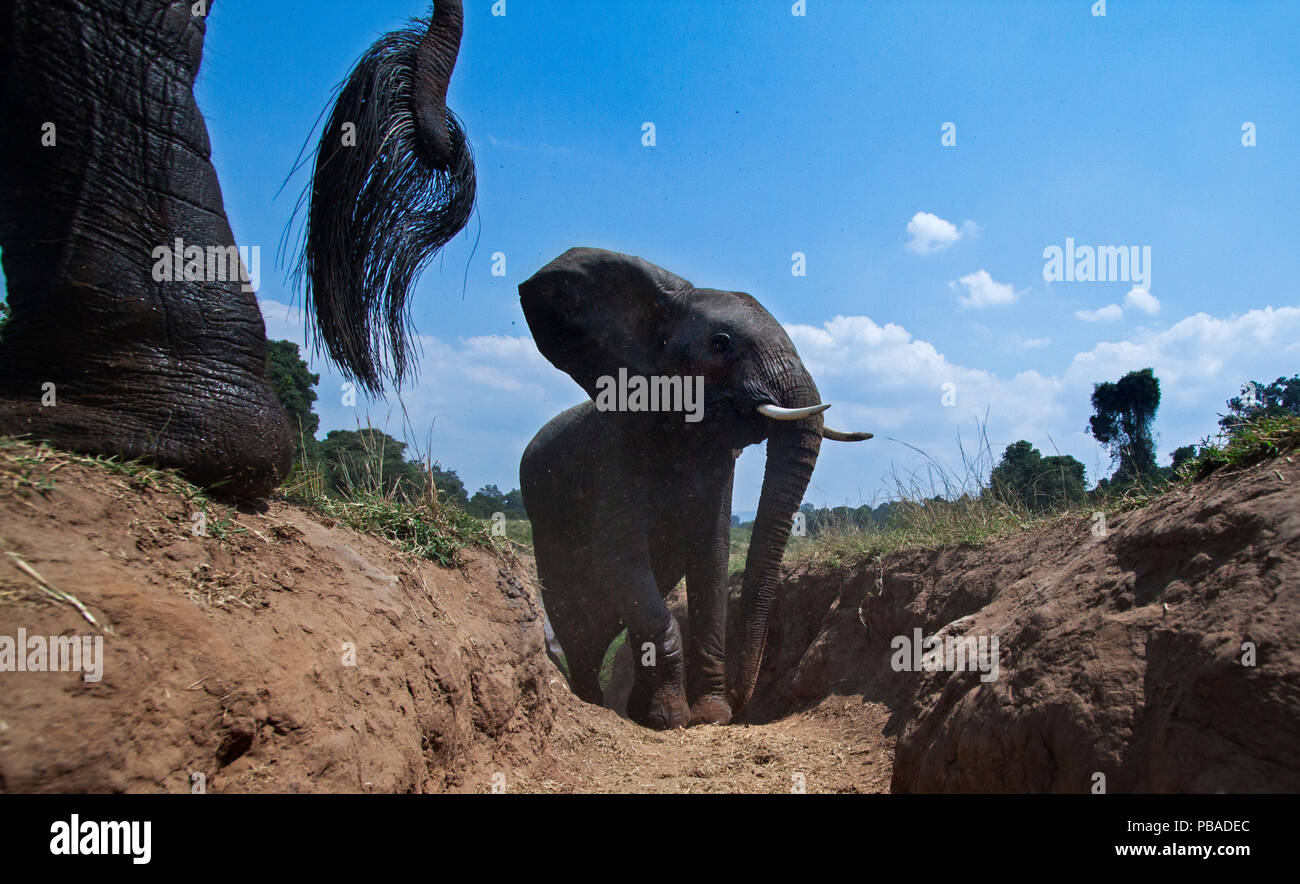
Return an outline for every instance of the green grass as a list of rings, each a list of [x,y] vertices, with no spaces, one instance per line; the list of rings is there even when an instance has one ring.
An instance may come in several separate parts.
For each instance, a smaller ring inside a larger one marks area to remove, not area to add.
[[[849,522],[829,525],[814,536],[791,538],[785,555],[788,561],[825,563],[834,566],[873,559],[904,550],[983,545],[1049,518],[1060,518],[1060,513],[1036,518],[1025,511],[990,497],[963,496],[955,500],[904,500],[899,512],[886,525],[861,528]]]
[[[1021,503],[1008,501],[988,490],[987,479],[996,460],[982,425],[978,426],[976,450],[970,451],[958,440],[963,469],[960,475],[918,449],[925,461],[924,468],[904,475],[896,469],[890,473],[891,498],[899,503],[888,523],[862,528],[849,519],[834,516],[813,535],[790,538],[784,555],[787,562],[818,562],[834,566],[876,558],[906,549],[981,545],[1024,528],[1035,519]],[[743,570],[750,526],[733,527],[730,566],[733,574]]]
[[[418,497],[399,494],[395,488],[385,486],[380,472],[375,470],[373,481],[353,483],[339,496],[328,496],[322,467],[298,464],[280,491],[285,499],[360,531],[382,538],[406,553],[450,567],[461,564],[461,550],[474,547],[506,555],[510,550],[508,522],[507,537],[493,536],[489,522],[470,515],[454,504],[441,498],[431,480]]]
[[[607,690],[613,674],[613,666],[615,657],[626,642],[627,634],[625,629],[613,640],[607,649],[600,669],[598,678],[602,691]]]
[[[733,525],[730,531],[730,548],[728,573],[733,576],[744,571],[746,554],[752,535],[753,523],[745,523],[739,526]]]
[[[467,514],[454,505],[443,502],[416,504],[377,495],[355,493],[344,499],[321,497],[310,500],[298,499],[294,501],[313,511],[363,532],[385,539],[404,552],[449,567],[461,564],[460,552],[467,547],[475,547],[504,553],[507,548],[500,538],[492,537],[488,523]]]
[[[533,544],[533,534],[530,520],[506,520],[505,525],[506,538],[528,552],[532,552]]]
[[[1300,416],[1262,418],[1215,444],[1205,441],[1196,458],[1181,467],[1173,481],[1163,478],[1102,493],[1093,492],[1087,501],[1054,511],[1032,513],[1022,506],[1006,502],[979,481],[987,473],[987,450],[978,459],[965,461],[965,476],[955,478],[932,460],[923,481],[894,475],[895,495],[903,504],[889,523],[864,529],[846,520],[820,530],[815,536],[790,538],[785,553],[786,562],[814,562],[835,566],[873,560],[903,550],[983,545],[1031,527],[1069,519],[1090,520],[1094,511],[1110,515],[1148,505],[1175,487],[1184,487],[1217,471],[1240,469],[1279,456],[1300,452]],[[731,528],[730,573],[742,573],[752,524]]]
[[[404,552],[448,566],[460,564],[460,551],[470,546],[505,554],[510,548],[507,538],[492,537],[489,524],[430,494],[414,501],[355,485],[343,498],[325,496],[321,474],[298,467],[278,493],[287,500],[346,525],[384,539]],[[80,455],[13,437],[0,437],[0,493],[48,496],[57,493],[62,478],[57,471],[69,463],[92,468],[126,481],[128,487],[178,496],[203,514],[208,535],[222,541],[249,530],[237,523],[235,509],[214,503],[207,491],[190,482],[173,469],[160,469],[144,462],[113,457]]]
[[[215,518],[214,505],[206,492],[172,469],[161,469],[138,460],[124,460],[115,456],[96,456],[79,454],[51,447],[47,444],[9,436],[0,436],[0,491],[9,490],[23,497],[35,493],[47,495],[58,489],[61,478],[54,473],[69,463],[95,469],[124,480],[131,487],[179,496],[203,512],[209,524],[228,524],[228,519]]]
[[[1197,456],[1180,469],[1182,481],[1192,481],[1203,478],[1216,471],[1241,469],[1274,457],[1300,452],[1300,416],[1282,415],[1262,418],[1241,427],[1221,445],[1206,445],[1199,450]]]

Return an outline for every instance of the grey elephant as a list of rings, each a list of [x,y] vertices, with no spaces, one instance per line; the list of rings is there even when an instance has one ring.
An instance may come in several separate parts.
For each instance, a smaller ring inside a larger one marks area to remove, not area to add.
[[[521,458],[521,489],[533,528],[536,559],[546,609],[566,660],[572,689],[587,702],[603,702],[597,673],[611,640],[626,626],[636,668],[627,712],[634,721],[659,729],[703,723],[723,724],[742,714],[756,684],[780,562],[823,440],[858,441],[871,436],[828,429],[820,414],[827,408],[783,327],[749,294],[700,288],[637,257],[580,247],[558,257],[519,287],[523,311],[540,353],[578,383],[592,399],[561,413],[538,432]],[[725,620],[734,461],[742,448],[767,440],[765,476],[745,569],[742,594],[743,642],[728,685]],[[684,651],[678,625],[662,600],[684,576],[688,595],[691,647]]]
[[[157,0],[12,0],[0,5],[0,237],[11,315],[0,338],[0,433],[26,434],[80,451],[148,458],[235,497],[258,497],[280,484],[292,462],[291,431],[267,376],[267,340],[257,303],[225,213],[205,123],[192,94],[212,4]],[[322,134],[302,206],[307,212],[299,277],[316,317],[315,334],[346,375],[373,392],[408,371],[406,297],[419,268],[467,223],[475,200],[475,170],[463,130],[444,102],[462,33],[461,0],[438,0],[430,18],[379,39],[342,84]]]

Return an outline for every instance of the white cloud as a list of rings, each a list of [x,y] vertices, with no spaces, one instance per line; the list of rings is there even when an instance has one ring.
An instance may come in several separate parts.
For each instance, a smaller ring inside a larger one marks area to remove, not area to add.
[[[1161,307],[1159,300],[1145,289],[1139,286],[1134,286],[1127,294],[1124,301],[1124,306],[1137,309],[1149,315],[1155,315],[1160,311]]]
[[[819,326],[793,325],[786,327],[831,409],[826,416],[830,426],[877,433],[871,442],[825,444],[807,498],[817,504],[884,500],[892,469],[929,477],[927,462],[908,445],[921,449],[960,476],[963,471],[958,432],[969,457],[977,423],[986,420],[989,447],[996,458],[1009,443],[1026,438],[1045,453],[1058,451],[1080,458],[1093,481],[1110,471],[1108,459],[1085,431],[1093,385],[1151,365],[1162,385],[1162,402],[1156,423],[1161,464],[1174,447],[1196,441],[1216,429],[1216,415],[1244,381],[1289,375],[1300,362],[1300,307],[1266,308],[1223,319],[1196,313],[1163,330],[1136,330],[1131,340],[1106,341],[1076,354],[1063,348],[1041,352],[1035,362],[1058,360],[1056,368],[1007,375],[952,362],[934,345],[895,323],[878,324],[867,316],[837,316]],[[456,469],[471,491],[489,483],[516,488],[518,459],[531,436],[560,411],[585,397],[574,382],[549,364],[526,336],[498,335],[446,342],[422,335],[420,377],[401,393],[411,422],[408,435],[396,395],[350,408],[340,404],[341,376],[323,359],[304,355],[322,375],[316,407],[323,430],[352,428],[368,419],[394,436],[412,441],[446,468]],[[735,489],[736,510],[755,509],[762,480],[763,454],[757,446],[739,464]],[[269,338],[303,342],[302,312],[277,302],[261,301]],[[956,405],[943,406],[944,384],[954,385]]]
[[[1123,314],[1122,308],[1116,304],[1111,304],[1095,310],[1081,310],[1075,311],[1074,315],[1079,319],[1086,322],[1111,322],[1120,319]]]
[[[949,283],[950,290],[958,291],[958,284],[966,288],[967,294],[960,298],[961,306],[969,308],[980,308],[990,306],[1001,306],[1013,303],[1019,295],[1010,284],[996,282],[986,270],[982,269]]]
[[[819,328],[803,325],[786,326],[803,360],[829,400],[835,402],[835,419],[828,413],[827,422],[837,426],[856,408],[840,400],[872,403],[870,414],[884,419],[885,429],[924,430],[926,435],[969,418],[971,406],[990,407],[1002,415],[1027,417],[1031,424],[1053,411],[1050,392],[1059,383],[1030,370],[1003,380],[987,370],[953,364],[929,342],[914,338],[905,328],[891,322],[881,326],[866,316],[837,316]],[[944,384],[954,384],[959,408],[942,407]],[[840,428],[876,431],[869,425]]]
[[[1112,471],[1107,455],[1085,431],[1093,385],[1150,365],[1161,382],[1162,401],[1156,422],[1159,462],[1165,464],[1172,448],[1197,441],[1216,430],[1217,414],[1244,381],[1288,375],[1300,361],[1300,307],[1263,308],[1223,319],[1196,313],[1161,331],[1139,331],[1132,340],[1107,341],[1079,353],[1058,349],[1059,369],[1047,372],[1027,371],[1008,376],[951,362],[932,343],[916,338],[898,324],[879,325],[867,316],[838,316],[819,327],[792,324],[786,328],[828,403],[827,423],[840,429],[873,431],[878,438],[861,444],[825,444],[807,499],[822,505],[886,500],[894,471],[930,482],[932,464],[914,450],[919,449],[960,478],[964,473],[963,458],[970,459],[977,424],[986,420],[989,448],[996,459],[1010,443],[1026,438],[1045,453],[1071,454],[1084,463],[1092,482]],[[754,509],[761,480],[761,459],[742,460],[736,483],[737,509]],[[956,407],[943,407],[942,387],[954,384]],[[965,453],[957,447],[959,432]]]
[[[1079,319],[1086,322],[1110,322],[1118,320],[1123,316],[1125,308],[1135,309],[1152,316],[1156,315],[1160,311],[1161,307],[1159,300],[1145,289],[1139,286],[1134,286],[1126,295],[1124,301],[1124,308],[1117,304],[1111,304],[1095,310],[1077,310],[1074,315]]]
[[[1223,320],[1201,313],[1183,319],[1166,330],[1139,335],[1135,341],[1102,342],[1089,351],[1077,354],[1066,371],[1067,380],[1080,375],[1093,380],[1114,380],[1131,370],[1151,366],[1161,381],[1163,397],[1202,402],[1208,414],[1214,411],[1248,379],[1259,379],[1266,375],[1277,376],[1300,360],[1300,307],[1271,308],[1267,307]]]
[[[979,227],[970,221],[964,222],[960,231],[954,224],[931,213],[917,212],[908,223],[907,229],[910,239],[906,246],[910,250],[921,255],[926,255],[946,249],[965,236],[975,236],[979,231]]]
[[[1020,346],[1026,349],[1041,349],[1050,346],[1051,342],[1051,338],[1027,338],[1020,341]]]

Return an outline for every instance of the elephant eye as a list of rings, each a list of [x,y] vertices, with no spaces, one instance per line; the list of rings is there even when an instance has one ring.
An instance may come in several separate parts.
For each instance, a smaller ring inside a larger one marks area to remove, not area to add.
[[[730,335],[724,332],[718,332],[713,334],[710,340],[710,346],[713,353],[724,353],[730,348],[731,342]]]

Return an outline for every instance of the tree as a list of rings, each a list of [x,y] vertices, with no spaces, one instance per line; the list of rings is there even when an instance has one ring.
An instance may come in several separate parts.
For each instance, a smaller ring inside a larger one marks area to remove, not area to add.
[[[1029,441],[1021,440],[1007,446],[1001,460],[993,470],[989,480],[992,492],[1008,504],[1021,507],[1030,512],[1041,512],[1065,507],[1083,500],[1086,496],[1084,465],[1072,456],[1062,455],[1044,457]]]
[[[521,489],[515,489],[503,495],[503,510],[508,518],[517,519],[526,519],[527,515],[523,500]]]
[[[467,509],[469,501],[467,490],[455,470],[442,470],[439,464],[434,463],[429,470],[428,474],[438,491],[439,499],[453,503],[462,509]],[[416,465],[412,465],[423,475],[423,467]]]
[[[1114,482],[1129,483],[1158,474],[1152,432],[1152,425],[1161,400],[1159,382],[1150,367],[1128,373],[1117,382],[1095,384],[1091,402],[1095,412],[1090,419],[1089,428],[1093,436],[1109,449],[1113,463],[1118,461],[1118,468],[1112,478]]]
[[[296,454],[299,460],[315,458],[317,445],[315,435],[319,427],[319,416],[313,411],[313,403],[319,398],[313,387],[319,383],[320,375],[310,372],[305,361],[301,359],[297,344],[285,340],[269,341],[268,354],[268,373],[271,384],[289,417],[291,433]]]
[[[8,321],[10,316],[10,309],[7,304],[6,300],[0,299],[0,335],[2,335],[4,327]]]
[[[809,503],[803,504],[799,510],[805,514],[805,525],[808,536],[815,536],[823,531],[852,529],[871,530],[887,524],[900,505],[892,501],[880,505],[874,509],[869,505],[861,505],[857,507],[840,506],[831,508],[818,508]]]
[[[1068,455],[1056,455],[1042,457],[1043,475],[1055,505],[1083,501],[1086,497],[1086,471],[1083,463]]]
[[[1288,378],[1280,377],[1267,386],[1255,381],[1249,381],[1241,387],[1241,395],[1227,401],[1228,413],[1220,417],[1219,426],[1230,435],[1237,435],[1245,425],[1261,418],[1288,415],[1300,416],[1300,374]]]
[[[469,499],[466,511],[480,518],[490,518],[494,512],[504,512],[503,495],[495,485],[488,485],[481,488]]]
[[[469,500],[466,511],[481,518],[490,518],[494,513],[501,512],[509,519],[521,519],[526,518],[522,500],[522,492],[516,489],[504,494],[494,485],[487,485],[477,491]]]
[[[1180,467],[1194,459],[1197,454],[1197,449],[1195,445],[1185,445],[1177,448],[1171,454],[1171,465],[1170,469],[1171,473],[1176,474]]]
[[[356,431],[340,430],[330,431],[318,446],[319,455],[326,468],[331,489],[338,494],[361,489],[412,498],[422,493],[425,486],[424,472],[418,464],[405,460],[403,456],[406,444],[376,429],[369,428]]]

